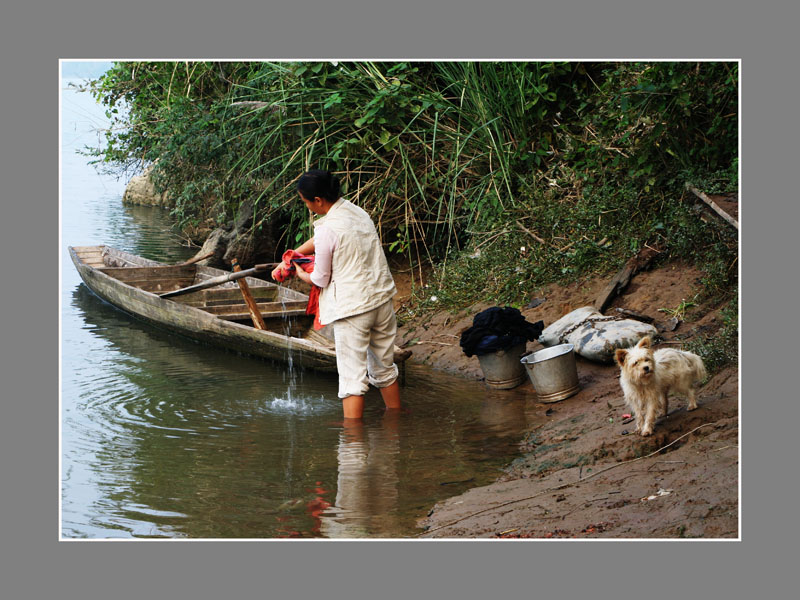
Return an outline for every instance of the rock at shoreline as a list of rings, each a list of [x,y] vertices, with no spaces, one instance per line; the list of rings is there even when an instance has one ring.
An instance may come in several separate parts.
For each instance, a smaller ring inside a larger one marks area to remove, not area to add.
[[[167,193],[159,193],[157,192],[150,176],[153,167],[148,167],[143,174],[132,177],[127,185],[122,199],[124,204],[129,204],[167,207],[172,206],[172,202]]]
[[[253,234],[253,225],[254,210],[252,201],[247,200],[240,206],[237,216],[233,223],[213,230],[196,256],[203,256],[213,251],[213,256],[198,262],[198,264],[214,266],[225,269],[229,268],[231,259],[236,258],[243,265],[250,265],[260,262],[270,262],[275,251],[276,243],[272,223],[265,223],[257,234]]]
[[[203,256],[212,251],[214,255],[197,263],[227,269],[232,258],[237,258],[242,265],[250,265],[259,262],[269,262],[275,252],[275,238],[272,223],[263,224],[259,232],[253,234],[254,216],[254,207],[252,201],[248,200],[241,205],[233,222],[211,231],[200,250],[195,256]],[[151,177],[152,165],[142,173],[131,178],[123,195],[123,203],[139,205],[169,207],[174,203],[167,192],[157,193]]]
[[[150,175],[153,167],[149,167],[140,175],[134,175],[129,181],[122,198],[123,204],[140,204],[146,206],[172,206],[172,201],[167,193],[160,194],[157,192]]]

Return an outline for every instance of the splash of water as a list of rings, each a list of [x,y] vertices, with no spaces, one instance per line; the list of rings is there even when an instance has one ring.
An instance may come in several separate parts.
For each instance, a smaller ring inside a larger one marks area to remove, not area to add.
[[[275,397],[271,400],[267,400],[266,407],[267,411],[273,413],[300,415],[308,415],[326,410],[325,409],[325,403],[323,398],[319,398],[303,397],[294,393],[290,388],[282,397]]]
[[[288,342],[287,347],[287,373],[284,378],[285,382],[288,378],[287,385],[286,400],[291,403],[296,401],[294,394],[297,386],[297,378],[293,362],[293,339],[291,336],[291,318],[283,318],[283,328],[284,334],[287,338]],[[281,297],[282,311],[284,314],[286,311],[286,297]]]

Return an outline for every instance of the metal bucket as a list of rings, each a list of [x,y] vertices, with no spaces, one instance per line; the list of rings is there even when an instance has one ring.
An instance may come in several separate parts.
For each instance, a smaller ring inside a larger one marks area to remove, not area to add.
[[[561,344],[538,351],[524,357],[520,361],[524,366],[535,389],[540,402],[548,403],[562,400],[579,392],[579,388],[576,362],[572,344]]]
[[[491,353],[477,356],[485,378],[485,382],[488,387],[495,389],[511,389],[521,384],[525,379],[525,370],[520,361],[520,357],[524,354],[526,344],[522,343],[507,350],[501,350]]]

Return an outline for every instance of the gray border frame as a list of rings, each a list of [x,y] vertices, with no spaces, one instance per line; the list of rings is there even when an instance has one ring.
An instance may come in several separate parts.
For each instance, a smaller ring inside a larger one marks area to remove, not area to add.
[[[796,293],[793,242],[797,210],[785,176],[796,171],[794,106],[797,96],[795,29],[799,9],[768,1],[737,8],[721,1],[662,3],[651,8],[630,0],[604,3],[569,1],[547,7],[507,3],[407,2],[384,7],[362,0],[311,6],[306,1],[278,6],[164,4],[146,0],[118,9],[98,1],[48,3],[36,1],[5,9],[0,38],[6,88],[2,112],[2,252],[7,293],[4,297],[2,367],[3,550],[3,594],[13,598],[130,598],[311,597],[321,593],[359,597],[496,597],[504,592],[577,597],[588,595],[659,598],[779,596],[795,570],[793,509],[796,489],[788,425],[796,422],[796,394],[789,394],[787,374],[796,370],[796,354],[787,342]],[[54,282],[58,277],[57,58],[156,57],[209,57],[225,58],[335,57],[342,58],[742,58],[742,316],[742,320],[743,542],[731,543],[602,542],[598,544],[434,542],[240,543],[58,543],[58,480],[58,310]]]

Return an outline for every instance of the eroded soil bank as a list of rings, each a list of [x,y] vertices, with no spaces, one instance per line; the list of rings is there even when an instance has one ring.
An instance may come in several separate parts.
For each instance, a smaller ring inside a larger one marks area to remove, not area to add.
[[[669,416],[658,420],[654,435],[644,438],[632,433],[635,424],[624,422],[625,407],[616,366],[594,363],[578,357],[580,393],[558,403],[540,404],[529,381],[513,391],[515,397],[541,412],[542,421],[520,441],[520,454],[494,484],[474,489],[436,505],[418,525],[426,530],[419,537],[452,538],[738,538],[738,477],[739,469],[738,370],[732,366],[714,375],[698,392],[699,409],[687,413],[684,399],[671,399]],[[605,313],[610,314],[620,306],[655,318],[663,339],[656,347],[676,347],[700,334],[711,335],[721,327],[720,306],[692,306],[674,331],[666,324],[671,315],[658,309],[674,309],[684,300],[692,300],[700,288],[701,272],[685,264],[673,264],[638,274]],[[407,323],[400,330],[398,343],[413,348],[412,360],[478,381],[483,377],[477,359],[464,356],[458,344],[461,331],[471,325],[473,315],[489,305],[477,305],[455,316],[446,311]],[[594,303],[608,279],[595,279],[565,286],[552,286],[536,294],[545,302],[521,312],[530,322],[542,319],[547,326],[571,310]],[[536,341],[528,343],[529,352],[542,348]]]

